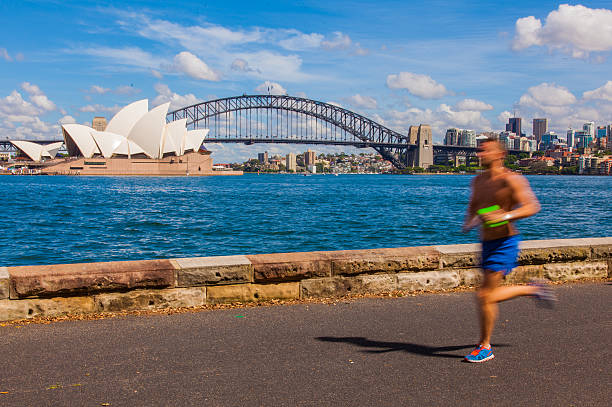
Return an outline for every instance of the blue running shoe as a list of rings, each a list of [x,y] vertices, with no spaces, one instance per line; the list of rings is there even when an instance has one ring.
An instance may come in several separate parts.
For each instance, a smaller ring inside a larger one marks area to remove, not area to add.
[[[466,362],[475,363],[481,363],[489,360],[495,358],[491,348],[486,348],[482,345],[478,345],[473,351],[464,358]]]

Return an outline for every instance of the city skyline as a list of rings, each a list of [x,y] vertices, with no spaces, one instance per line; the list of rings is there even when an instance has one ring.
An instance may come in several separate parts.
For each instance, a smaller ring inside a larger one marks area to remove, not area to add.
[[[522,0],[508,4],[476,5],[470,3],[433,1],[426,4],[383,2],[376,4],[308,1],[302,5],[280,4],[271,8],[243,2],[230,6],[186,1],[180,11],[142,0],[127,6],[112,2],[103,8],[90,2],[35,2],[2,4],[0,11],[11,18],[0,28],[11,41],[0,42],[0,136],[27,139],[58,137],[60,123],[90,123],[95,116],[111,117],[119,107],[140,98],[151,98],[153,106],[170,101],[172,109],[218,97],[260,93],[285,93],[338,104],[406,134],[410,126],[431,124],[435,142],[442,144],[446,129],[453,127],[483,131],[501,131],[514,113],[523,118],[522,131],[531,136],[533,118],[548,118],[549,129],[563,135],[569,126],[579,130],[585,122],[593,121],[598,125],[612,124],[612,78],[607,67],[611,49],[612,11],[601,0],[572,5],[546,1],[534,4]],[[219,162],[239,160],[253,154],[253,147],[238,145],[207,145]],[[286,154],[292,147],[278,145],[266,147],[271,153]],[[49,26],[48,21],[70,21],[66,24]],[[339,148],[329,147],[325,151],[335,152]]]

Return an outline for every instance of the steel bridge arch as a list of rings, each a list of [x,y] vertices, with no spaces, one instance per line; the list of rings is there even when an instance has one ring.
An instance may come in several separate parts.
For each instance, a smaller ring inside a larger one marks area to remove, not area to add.
[[[200,103],[169,112],[167,117],[169,121],[187,119],[187,126],[198,127],[202,124],[207,127],[210,119],[222,115],[238,111],[261,109],[271,109],[289,112],[293,112],[320,120],[338,128],[353,136],[354,140],[346,140],[341,143],[337,140],[310,138],[297,140],[292,138],[277,138],[272,141],[258,136],[223,138],[207,137],[204,142],[224,142],[247,143],[252,142],[299,143],[328,144],[336,144],[353,145],[359,147],[371,147],[381,154],[383,158],[389,161],[398,168],[405,168],[406,164],[402,158],[406,159],[408,150],[416,148],[416,144],[410,144],[407,137],[372,120],[354,112],[332,104],[309,99],[283,95],[244,95],[218,99]]]

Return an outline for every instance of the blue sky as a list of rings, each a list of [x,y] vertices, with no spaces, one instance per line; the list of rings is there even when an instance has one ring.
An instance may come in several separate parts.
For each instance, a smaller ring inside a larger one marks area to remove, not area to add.
[[[435,141],[441,142],[446,127],[470,128],[477,131],[500,130],[513,110],[524,119],[529,134],[532,117],[549,117],[552,129],[563,134],[568,127],[576,128],[591,120],[600,125],[612,123],[612,76],[610,68],[612,45],[612,12],[609,1],[572,3],[520,1],[434,1],[422,2],[394,1],[362,2],[358,1],[224,2],[184,1],[179,2],[9,1],[1,2],[0,83],[0,137],[35,139],[58,138],[59,123],[90,122],[94,115],[112,116],[122,105],[147,97],[153,105],[171,101],[172,109],[218,97],[258,93],[272,84],[272,91],[340,104],[402,132],[411,124],[428,123],[433,126]],[[253,156],[264,146],[225,146],[211,146],[217,161],[239,161]],[[269,146],[268,151],[281,153],[291,150],[291,146]]]

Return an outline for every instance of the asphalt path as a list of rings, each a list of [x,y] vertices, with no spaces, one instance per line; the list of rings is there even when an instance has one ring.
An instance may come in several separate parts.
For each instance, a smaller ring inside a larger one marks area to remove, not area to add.
[[[326,406],[477,405],[608,406],[612,397],[611,354],[612,322],[612,284],[604,283],[557,286],[560,301],[555,310],[539,309],[529,297],[502,303],[493,342],[496,358],[483,364],[465,364],[461,358],[470,351],[477,339],[478,327],[473,292],[394,298],[369,298],[331,304],[308,304],[231,309],[169,315],[134,316],[88,321],[68,321],[46,325],[6,326],[0,328],[0,406],[52,406]]]

